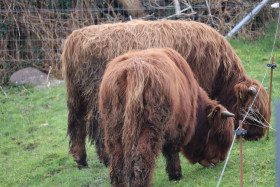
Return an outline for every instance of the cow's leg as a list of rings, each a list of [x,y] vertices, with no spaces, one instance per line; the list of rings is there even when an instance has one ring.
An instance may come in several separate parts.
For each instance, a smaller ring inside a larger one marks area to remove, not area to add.
[[[101,124],[101,121],[99,113],[97,107],[96,109],[97,103],[95,106],[91,106],[89,107],[90,111],[88,114],[87,119],[87,124],[89,136],[89,138],[92,144],[95,143],[96,150],[98,157],[99,161],[105,165],[107,167],[109,164],[109,158],[107,153],[106,152],[105,147],[105,143],[104,141],[105,137],[104,130]]]
[[[96,150],[98,155],[99,161],[103,163],[106,167],[109,165],[109,158],[107,153],[106,152],[104,142],[105,141],[104,138],[104,130],[100,124],[98,131],[98,134],[96,138],[95,145]]]
[[[178,145],[170,143],[165,143],[163,147],[163,154],[166,159],[166,172],[168,173],[169,179],[170,180],[180,180],[182,177],[180,162],[179,155],[180,148]]]
[[[105,149],[105,133],[103,128],[101,124],[101,120],[100,115],[98,109],[98,99],[99,87],[101,82],[101,78],[104,72],[106,66],[105,62],[107,61],[105,60],[93,58],[92,61],[93,66],[87,67],[86,67],[85,71],[91,72],[95,72],[91,74],[92,77],[87,81],[85,82],[91,83],[95,83],[88,86],[87,90],[90,90],[90,96],[89,101],[90,105],[88,107],[89,111],[88,116],[88,123],[87,127],[88,127],[89,138],[91,142],[91,143],[95,143],[95,146],[99,161],[105,165],[107,167],[109,164],[109,157]],[[122,116],[122,114],[119,115]]]
[[[152,175],[154,170],[156,158],[160,151],[161,146],[161,142],[160,135],[153,132],[155,131],[148,127],[147,127],[143,129],[142,130],[136,146],[135,150],[136,151],[132,150],[131,166],[131,172],[129,178],[129,182],[130,186],[137,187],[144,187],[151,186],[152,182]]]
[[[110,155],[110,174],[111,184],[116,187],[119,187],[126,186],[123,167],[124,162],[123,157],[123,153],[122,146],[120,142],[113,141],[109,143],[111,148],[109,149]]]
[[[121,129],[123,125],[124,124],[120,123],[115,126],[111,124],[105,124],[107,125],[104,130],[105,134],[106,132],[105,140],[107,151],[109,155],[110,161],[110,174],[111,184],[116,187],[119,187],[126,186],[125,176],[124,165],[123,149],[122,142],[122,131],[118,129]]]
[[[87,167],[88,165],[86,161],[86,157],[87,157],[85,145],[86,133],[86,123],[85,119],[87,107],[87,104],[75,88],[74,85],[70,85],[70,83],[67,84],[67,89],[68,97],[67,104],[69,112],[68,115],[68,134],[70,137],[69,146],[70,144],[70,149],[69,153],[73,155],[74,158],[77,163],[78,168]]]
[[[97,122],[99,124],[98,127],[97,134],[95,140],[95,145],[98,156],[100,162],[102,163],[107,167],[109,164],[109,158],[107,152],[106,154],[105,145],[105,133],[100,121],[99,119],[99,123]]]

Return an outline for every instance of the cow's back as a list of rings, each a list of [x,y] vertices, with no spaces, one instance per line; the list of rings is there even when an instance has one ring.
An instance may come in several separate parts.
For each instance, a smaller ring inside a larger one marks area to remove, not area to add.
[[[221,77],[225,82],[231,77],[240,74],[244,74],[245,72],[238,57],[224,37],[212,28],[204,24],[192,21],[146,21],[136,20],[130,22],[122,23],[98,25],[91,26],[75,31],[68,38],[74,37],[78,43],[71,52],[73,56],[72,61],[73,67],[80,70],[81,66],[89,68],[89,64],[93,67],[93,71],[103,66],[110,60],[120,55],[132,50],[141,50],[151,48],[164,48],[168,47],[176,50],[186,59],[195,75],[201,87],[211,96],[213,87],[217,78],[217,74],[224,73]]]

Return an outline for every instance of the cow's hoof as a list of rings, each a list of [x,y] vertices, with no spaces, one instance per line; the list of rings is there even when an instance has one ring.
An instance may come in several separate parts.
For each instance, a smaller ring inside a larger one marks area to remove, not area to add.
[[[169,175],[169,180],[172,181],[176,181],[182,179],[182,174],[180,173],[176,175]]]
[[[110,166],[109,165],[109,159],[108,158],[105,158],[99,162],[101,163],[106,167]]]
[[[207,160],[203,160],[199,162],[199,164],[205,167],[209,167],[210,166],[210,162],[207,161]]]
[[[88,163],[87,164],[86,160],[81,161],[80,159],[80,161],[74,160],[78,163],[77,164],[78,169],[89,168]]]
[[[214,168],[215,167],[217,163],[210,162],[206,161],[202,161],[200,162],[199,163],[199,164],[205,167]]]
[[[249,136],[251,137],[245,136],[245,138],[244,136],[245,140],[250,141],[257,141],[262,137],[256,136]]]
[[[210,163],[208,167],[213,168],[216,166],[214,163]]]

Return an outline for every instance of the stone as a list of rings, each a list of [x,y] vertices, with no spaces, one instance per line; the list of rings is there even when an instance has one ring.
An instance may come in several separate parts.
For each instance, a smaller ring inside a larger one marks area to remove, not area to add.
[[[10,78],[10,83],[16,85],[21,85],[26,84],[32,86],[36,86],[45,83],[47,83],[47,74],[44,73],[34,68],[32,68],[28,67],[30,68],[25,68],[15,72],[15,74],[14,72]],[[49,76],[49,81],[51,81],[50,78]]]

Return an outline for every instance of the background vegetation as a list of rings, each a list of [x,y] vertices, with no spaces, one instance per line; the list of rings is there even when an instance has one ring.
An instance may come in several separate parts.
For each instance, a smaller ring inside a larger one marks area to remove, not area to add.
[[[60,85],[53,88],[41,91],[37,91],[32,88],[20,86],[18,87],[7,86],[3,87],[3,91],[0,90],[0,164],[0,186],[80,186],[84,185],[95,186],[110,186],[108,172],[109,170],[99,163],[93,146],[87,146],[89,169],[78,170],[72,156],[68,155],[68,143],[69,137],[66,137],[67,125],[67,117],[66,94],[64,85]],[[275,131],[270,130],[270,139],[263,138],[259,141],[255,142],[243,141],[244,164],[244,186],[276,186],[275,169]],[[265,31],[266,35],[253,42],[248,40],[238,39],[232,39],[230,42],[241,59],[246,70],[250,77],[262,81],[270,55],[273,42],[276,25],[274,22]],[[178,182],[170,182],[165,171],[165,160],[161,155],[157,160],[157,167],[154,174],[153,182],[153,186],[216,186],[223,168],[224,162],[213,168],[204,168],[197,164],[191,166],[184,157],[181,157],[182,168],[184,178]],[[234,145],[221,185],[222,186],[239,186],[239,146],[237,142]],[[280,97],[280,80],[279,67],[274,70],[273,89],[273,102]],[[275,49],[274,57],[278,63],[280,56],[279,49],[280,47],[278,39]],[[269,86],[269,71],[264,82],[264,86]],[[275,126],[274,112],[271,123],[273,129]],[[2,94],[4,90],[7,95]]]
[[[214,27],[223,35],[227,33],[259,3],[259,1],[253,0],[184,0],[146,0],[142,1],[136,0],[0,0],[0,84],[6,84],[9,80],[9,76],[14,72],[25,67],[35,67],[47,73],[52,65],[52,74],[59,78],[61,77],[59,60],[61,52],[61,47],[64,39],[75,29],[94,24],[129,20],[129,14],[134,19],[140,18],[149,20],[166,18],[175,14],[176,10],[174,3],[178,1],[180,16],[174,16],[168,19],[189,19],[194,20],[208,24]],[[276,9],[271,9],[268,5],[251,21],[239,31],[239,36],[252,40],[264,34],[264,25],[273,19]],[[275,2],[276,0],[270,1]]]

